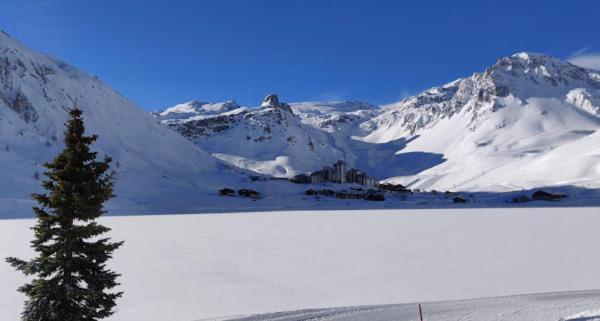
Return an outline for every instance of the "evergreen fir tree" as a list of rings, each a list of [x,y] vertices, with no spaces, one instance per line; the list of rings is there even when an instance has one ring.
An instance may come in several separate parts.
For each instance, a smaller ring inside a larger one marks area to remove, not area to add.
[[[110,292],[117,285],[116,278],[120,275],[106,268],[106,263],[112,256],[113,251],[120,247],[123,242],[113,242],[104,236],[110,229],[97,223],[96,219],[104,213],[103,203],[113,197],[113,172],[109,172],[110,158],[106,157],[103,161],[96,161],[96,152],[91,152],[89,146],[96,140],[97,136],[84,136],[85,129],[81,110],[75,108],[70,111],[70,118],[66,123],[64,138],[65,149],[50,163],[45,163],[47,180],[43,181],[44,194],[32,194],[33,199],[40,205],[33,208],[38,220],[33,229],[35,233],[34,239],[31,243],[36,255],[32,260],[26,261],[16,258],[7,258],[7,262],[26,275],[33,276],[33,280],[18,289],[28,297],[22,315],[22,321],[92,321],[111,316],[117,298],[121,296],[123,292]]]

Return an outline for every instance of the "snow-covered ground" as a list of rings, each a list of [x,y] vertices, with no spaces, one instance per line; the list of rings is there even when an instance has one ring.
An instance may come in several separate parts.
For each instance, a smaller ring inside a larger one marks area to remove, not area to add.
[[[113,228],[112,237],[127,242],[117,253],[112,266],[123,275],[121,281],[125,295],[119,302],[117,313],[108,320],[184,321],[303,309],[438,301],[530,293],[600,289],[600,257],[599,208],[534,208],[338,211],[184,215],[105,217],[102,222]],[[31,219],[0,220],[0,257],[31,255],[29,247]],[[0,262],[0,320],[17,320],[24,298],[14,290],[26,280],[6,264]],[[600,308],[600,301],[595,293],[598,306],[575,306],[561,310],[560,305],[567,301],[546,305],[564,317]],[[539,320],[531,318],[505,315],[492,320]],[[446,309],[442,305],[427,305],[427,313]],[[472,321],[480,309],[473,307]],[[573,298],[575,303],[588,299]],[[535,305],[534,300],[522,306]],[[558,320],[557,313],[549,320]],[[582,316],[579,320],[593,320]]]

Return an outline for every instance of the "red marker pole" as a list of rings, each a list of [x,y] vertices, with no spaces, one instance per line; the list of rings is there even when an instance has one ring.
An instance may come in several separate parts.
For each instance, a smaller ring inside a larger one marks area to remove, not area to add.
[[[423,314],[422,305],[420,304],[417,306],[419,307],[419,311],[420,321],[421,321],[425,320],[423,318]]]

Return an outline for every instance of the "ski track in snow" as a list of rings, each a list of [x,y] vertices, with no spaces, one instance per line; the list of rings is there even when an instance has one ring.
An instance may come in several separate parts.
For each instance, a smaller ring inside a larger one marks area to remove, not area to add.
[[[600,310],[592,310],[600,308],[600,290],[586,291],[560,292],[485,298],[464,300],[432,302],[422,304],[424,311],[424,319],[428,321],[514,321],[518,320],[529,321],[547,321],[551,320],[588,321],[600,320]],[[407,321],[418,320],[418,304],[414,303],[389,305],[356,307],[349,307],[303,310],[250,316],[229,319],[239,321],[323,321],[327,320],[348,321],[386,321],[390,320]]]

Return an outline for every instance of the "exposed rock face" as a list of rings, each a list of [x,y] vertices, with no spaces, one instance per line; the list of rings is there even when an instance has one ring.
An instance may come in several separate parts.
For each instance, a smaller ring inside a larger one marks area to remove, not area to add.
[[[190,105],[190,103],[183,104],[172,107],[164,111],[159,111],[153,113],[159,120],[192,141],[199,139],[213,136],[225,131],[235,126],[236,123],[246,123],[252,130],[248,132],[249,138],[245,140],[263,141],[272,139],[272,127],[287,126],[288,120],[294,116],[287,104],[279,103],[276,95],[270,95],[268,105],[263,106],[263,109],[257,109],[251,110],[229,102],[213,104],[205,103],[201,106],[211,106],[222,105],[228,108],[223,108],[224,112],[215,114],[207,113],[200,113],[200,108],[195,108],[198,113],[186,111],[187,114],[192,116],[186,118],[182,118],[183,112],[172,111],[179,106]],[[256,137],[252,136],[252,132],[257,132],[261,134]]]
[[[531,199],[533,200],[554,201],[558,201],[568,197],[564,194],[554,194],[540,190],[532,194]]]
[[[19,89],[15,98],[12,102],[13,103],[8,105],[11,109],[20,115],[20,116],[25,122],[30,123],[37,121],[39,117],[38,114],[25,94],[23,94]]]
[[[229,101],[222,103],[200,103],[193,101],[175,106],[162,111],[158,111],[151,113],[163,123],[174,129],[187,138],[193,141],[200,138],[213,136],[232,128],[236,123],[245,124],[252,130],[247,130],[248,135],[245,140],[266,141],[273,139],[273,128],[288,127],[290,119],[297,120],[292,110],[288,104],[279,102],[278,96],[273,94],[267,96],[263,101],[260,109],[252,109],[241,107],[234,101]],[[220,113],[206,112],[206,106],[219,106]],[[287,142],[293,144],[297,139],[289,135]],[[251,134],[260,133],[256,138]]]
[[[223,131],[228,129],[232,123],[236,123],[236,117],[234,114],[229,116],[219,116],[183,122],[170,122],[166,124],[177,131],[185,137],[191,140]]]
[[[25,75],[26,69],[22,61],[18,58],[13,61],[7,56],[0,60],[0,84],[2,89],[0,92],[0,103],[4,103],[9,108],[18,114],[25,122],[30,123],[37,121],[39,116],[28,97],[19,89],[18,84]],[[42,75],[45,77],[53,73],[47,70],[53,70],[47,66],[39,67],[34,65],[35,74]],[[15,82],[15,75],[20,78]]]
[[[266,108],[280,108],[290,112],[290,113],[294,113],[293,112],[291,108],[288,104],[280,102],[278,96],[275,94],[270,94],[264,98],[262,104],[261,102],[261,107]]]
[[[166,109],[153,112],[152,114],[163,123],[175,130],[187,138],[193,141],[207,137],[213,136],[231,129],[237,123],[246,123],[251,129],[245,139],[257,142],[270,141],[273,137],[272,129],[276,127],[289,126],[289,120],[296,117],[288,104],[279,102],[278,95],[272,94],[266,97],[261,104],[261,109],[249,109],[245,107],[241,107],[233,100],[220,103],[212,103],[200,102],[196,100],[174,106]],[[296,141],[295,137],[289,136],[286,141],[291,142]],[[258,136],[252,135],[254,131],[259,132]]]
[[[238,195],[248,198],[256,199],[260,198],[261,194],[258,192],[254,190],[250,189],[242,189],[238,190]]]
[[[271,95],[267,95],[263,100],[261,107],[276,107],[280,106],[278,96],[275,94],[269,94]]]

